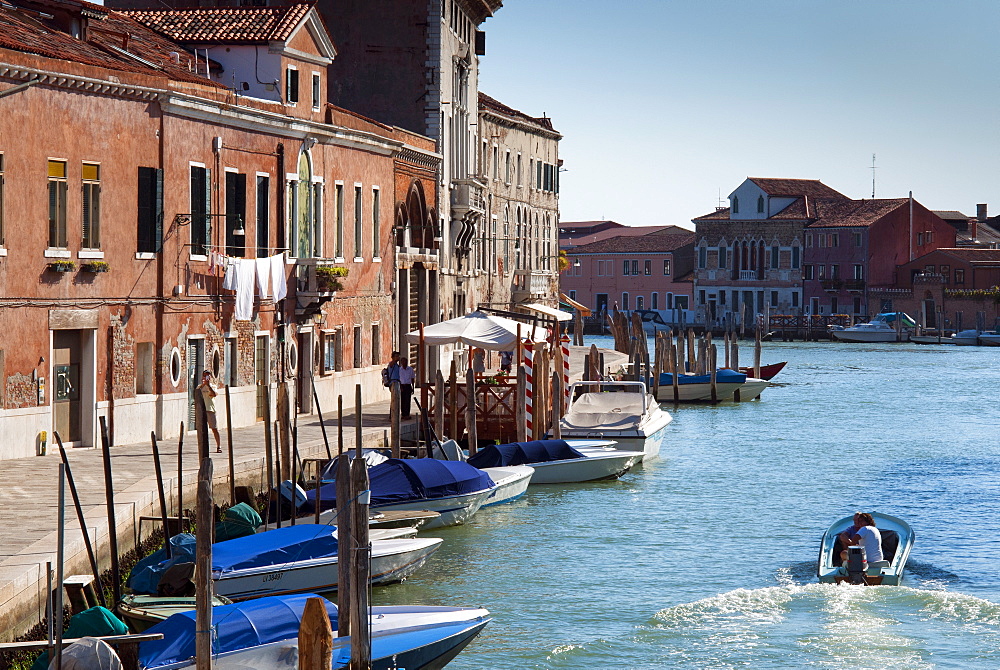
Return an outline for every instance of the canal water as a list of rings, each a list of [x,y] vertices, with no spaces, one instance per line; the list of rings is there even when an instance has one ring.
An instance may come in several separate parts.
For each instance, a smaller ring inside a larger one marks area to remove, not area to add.
[[[824,343],[765,343],[763,363],[789,361],[759,402],[668,408],[674,418],[660,458],[610,483],[532,486],[519,501],[481,511],[469,525],[429,533],[446,539],[442,549],[407,583],[374,590],[374,604],[411,603],[486,606],[495,618],[480,637],[448,667],[457,670],[523,668],[973,668],[1000,668],[1000,441],[997,430],[1000,348]],[[857,510],[877,510],[907,519],[917,535],[903,587],[853,587],[817,584],[815,566],[820,537],[832,521]],[[610,348],[610,337],[587,340]],[[753,353],[744,346],[744,363]]]

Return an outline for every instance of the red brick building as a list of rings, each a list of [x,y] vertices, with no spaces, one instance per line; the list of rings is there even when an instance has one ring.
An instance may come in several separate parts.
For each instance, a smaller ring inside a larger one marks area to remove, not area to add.
[[[430,141],[326,104],[326,63],[336,55],[311,5],[272,8],[119,13],[75,0],[32,0],[0,9],[0,122],[0,328],[5,335],[0,346],[0,459],[34,454],[42,431],[58,430],[72,444],[95,445],[100,415],[108,417],[117,443],[146,440],[152,428],[160,436],[176,435],[182,420],[190,426],[192,382],[205,367],[231,388],[233,425],[248,425],[262,417],[263,386],[295,379],[302,411],[310,411],[312,381],[326,407],[341,393],[352,399],[355,382],[376,393],[378,373],[394,342],[395,220],[409,193],[420,192],[416,218],[422,222],[437,205],[433,175],[440,160]],[[249,50],[260,52],[258,73],[279,73],[274,79],[239,68]],[[240,274],[236,290],[223,288],[222,259]],[[286,296],[275,295],[274,278],[285,279]],[[348,273],[327,284],[328,267]],[[221,40],[207,58],[200,45]],[[269,278],[262,293],[257,275]],[[248,314],[235,313],[240,299]]]

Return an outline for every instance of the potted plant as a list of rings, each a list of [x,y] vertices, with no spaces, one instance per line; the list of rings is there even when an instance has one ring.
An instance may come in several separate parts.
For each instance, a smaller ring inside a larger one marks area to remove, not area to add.
[[[96,273],[108,272],[110,268],[109,264],[105,261],[97,260],[82,263],[81,269],[85,272]]]
[[[336,292],[344,289],[340,278],[348,276],[348,268],[335,266],[317,266],[315,271],[316,273],[317,290],[328,292]]]
[[[71,272],[76,269],[76,265],[74,261],[70,260],[56,260],[48,263],[48,270],[55,272]]]

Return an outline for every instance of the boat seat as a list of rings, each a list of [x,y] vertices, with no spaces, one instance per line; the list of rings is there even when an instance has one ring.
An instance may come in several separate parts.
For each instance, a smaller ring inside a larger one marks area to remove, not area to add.
[[[881,575],[884,568],[888,568],[891,564],[890,561],[883,560],[881,561],[870,562],[866,571],[866,574],[870,576],[877,576]]]

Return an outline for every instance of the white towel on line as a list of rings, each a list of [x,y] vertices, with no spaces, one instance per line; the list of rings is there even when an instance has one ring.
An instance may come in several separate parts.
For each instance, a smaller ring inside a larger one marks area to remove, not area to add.
[[[268,286],[271,273],[271,262],[270,258],[257,258],[255,261],[257,281],[261,299],[266,299],[268,296]]]
[[[256,259],[237,259],[236,264],[237,280],[236,293],[235,316],[236,320],[251,320],[253,313]]]
[[[276,302],[284,298],[287,292],[287,280],[285,272],[285,266],[284,253],[270,257],[271,265],[271,279],[272,291]]]

